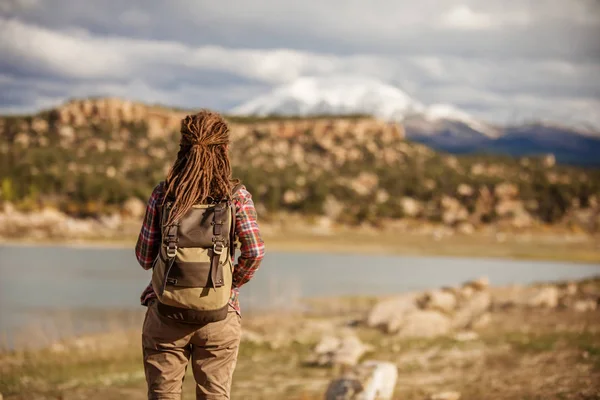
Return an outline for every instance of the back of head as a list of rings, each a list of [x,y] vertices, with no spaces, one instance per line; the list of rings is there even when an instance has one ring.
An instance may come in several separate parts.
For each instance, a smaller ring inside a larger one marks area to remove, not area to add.
[[[228,156],[229,128],[226,122],[220,114],[207,110],[201,110],[199,113],[187,116],[182,120],[181,129],[180,149],[176,160],[167,177],[165,198],[173,199],[173,205],[167,223],[167,225],[177,220],[187,212],[194,204],[205,202],[209,197],[215,199],[222,199],[230,197],[232,185],[230,160]]]

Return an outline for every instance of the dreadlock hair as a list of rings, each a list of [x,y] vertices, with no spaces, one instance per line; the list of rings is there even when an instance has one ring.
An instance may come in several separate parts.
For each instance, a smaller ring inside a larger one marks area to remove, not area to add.
[[[169,172],[165,182],[166,189],[165,200],[174,201],[166,223],[172,224],[184,215],[194,204],[206,202],[209,198],[213,200],[230,199],[232,187],[239,181],[231,179],[232,174],[230,162],[227,152],[227,146],[229,142],[229,127],[220,114],[204,109],[196,114],[187,116],[182,120],[180,146],[176,160]]]

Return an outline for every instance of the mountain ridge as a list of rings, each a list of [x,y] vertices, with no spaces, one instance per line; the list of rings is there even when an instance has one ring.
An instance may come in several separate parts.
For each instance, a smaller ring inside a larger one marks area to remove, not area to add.
[[[331,77],[313,77],[309,76],[301,77],[289,83],[281,85],[268,93],[257,97],[230,110],[233,115],[255,115],[259,116],[278,115],[296,115],[305,116],[323,114],[367,113],[381,119],[399,122],[413,115],[420,115],[431,121],[446,119],[458,120],[468,125],[476,126],[481,133],[488,136],[495,136],[495,131],[491,127],[452,105],[448,104],[432,104],[428,106],[410,96],[405,92],[393,86],[373,78],[359,76],[348,75]]]
[[[553,154],[558,162],[586,166],[600,166],[600,139],[563,125],[544,122],[502,126],[486,125],[487,129],[495,131],[484,135],[475,124],[466,124],[463,120],[436,118],[455,110],[438,105],[429,107],[438,113],[433,117],[417,113],[407,114],[402,123],[405,138],[439,150],[456,154],[497,154],[518,157],[523,156]],[[181,118],[192,111],[112,97],[93,97],[95,98],[73,99],[54,108],[44,110],[29,116],[6,116],[6,118],[25,118],[38,119],[43,115],[52,115],[61,120],[76,126],[86,123],[84,115],[92,116],[101,114],[108,119],[122,119],[129,122],[142,121],[148,126],[149,137],[160,137],[164,131],[178,130]],[[276,116],[251,117],[224,113],[225,117],[233,123],[278,119],[284,121],[288,119],[323,119],[368,118],[367,113],[355,109],[353,114],[331,115],[340,110],[331,109],[329,115]]]
[[[448,104],[432,104],[427,106],[397,88],[372,78],[345,76],[341,77],[302,77],[232,109],[233,115],[248,114],[261,116],[274,115],[297,115],[308,116],[323,113],[333,114],[358,113],[370,114],[385,120],[401,122],[405,127],[407,138],[439,150],[455,153],[489,153],[519,156],[546,154],[554,154],[559,162],[587,165],[600,165],[600,134],[552,123],[546,122],[504,125],[494,125],[477,119],[462,110]]]

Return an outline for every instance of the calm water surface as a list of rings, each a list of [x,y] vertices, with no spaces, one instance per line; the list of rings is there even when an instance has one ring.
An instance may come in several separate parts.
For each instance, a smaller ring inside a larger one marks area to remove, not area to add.
[[[47,338],[90,331],[110,329],[115,325],[138,325],[142,309],[139,304],[139,294],[150,281],[150,272],[142,270],[136,262],[132,249],[0,246],[0,345],[12,347],[20,336]],[[600,274],[600,264],[590,265],[565,263],[462,258],[284,253],[267,253],[261,268],[250,283],[242,288],[242,311],[288,306],[301,297],[327,296],[331,295],[388,294],[454,284],[485,275],[495,285],[583,278]]]

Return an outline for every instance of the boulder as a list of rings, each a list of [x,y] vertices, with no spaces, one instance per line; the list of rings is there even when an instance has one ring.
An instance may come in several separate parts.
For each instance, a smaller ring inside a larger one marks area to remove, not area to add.
[[[382,204],[387,202],[390,198],[390,196],[388,192],[386,190],[382,189],[378,189],[375,196],[375,200],[378,204]]]
[[[289,189],[287,190],[286,190],[283,196],[283,202],[286,204],[290,204],[294,203],[298,201],[300,197],[297,192],[292,191],[294,190]]]
[[[498,217],[507,221],[515,228],[524,228],[532,225],[533,219],[530,214],[526,210],[522,201],[513,199],[502,199],[495,205],[495,211]]]
[[[475,233],[475,229],[473,225],[467,222],[461,222],[457,227],[457,231],[462,234],[465,235],[471,235]]]
[[[488,278],[484,276],[471,281],[466,282],[463,286],[464,287],[470,287],[477,291],[482,291],[488,289],[490,285],[489,278]]]
[[[469,299],[475,292],[474,288],[470,286],[464,286],[459,289],[458,288],[457,294],[460,299],[463,300]]]
[[[388,299],[382,301],[376,304],[369,313],[367,317],[367,325],[374,328],[377,327],[388,329],[390,322],[408,312],[417,309],[416,301],[420,293],[411,292]]]
[[[498,198],[502,199],[506,199],[515,198],[519,193],[519,189],[515,184],[506,182],[495,186],[494,193]]]
[[[452,327],[451,320],[446,316],[438,311],[426,310],[416,310],[407,313],[404,317],[395,321],[390,327],[390,332],[397,332],[398,337],[407,338],[423,337],[428,338],[445,335],[449,333]]]
[[[338,337],[328,335],[321,338],[321,339],[315,347],[314,352],[318,355],[331,353],[335,351],[339,347],[341,342]]]
[[[526,305],[533,307],[537,307],[556,308],[559,302],[559,289],[553,286],[547,286],[539,289],[532,295],[526,300]]]
[[[325,199],[323,207],[323,211],[326,216],[332,219],[336,219],[344,210],[344,204],[336,199],[333,195],[328,195]]]
[[[471,328],[476,321],[490,309],[491,303],[491,295],[487,292],[475,292],[471,297],[462,304],[455,314],[452,321],[452,326],[456,329],[462,329]]]
[[[444,195],[441,200],[441,206],[443,210],[442,217],[443,222],[448,225],[452,225],[458,222],[464,221],[468,218],[469,214],[467,210],[463,207],[460,201],[454,198]]]
[[[421,212],[423,207],[421,203],[414,199],[410,197],[403,197],[400,201],[401,207],[404,214],[408,217],[414,218],[418,216]]]
[[[458,186],[457,191],[458,194],[465,197],[468,197],[473,195],[475,191],[474,190],[472,187],[466,184],[463,183]]]
[[[120,228],[122,224],[122,219],[120,215],[115,213],[114,214],[106,215],[101,215],[98,219],[98,221],[101,226],[114,231]]]
[[[31,123],[31,128],[36,132],[39,134],[44,134],[48,131],[49,125],[47,120],[39,118],[34,118],[32,122]]]
[[[359,338],[351,334],[340,337],[330,335],[324,336],[316,346],[314,350],[314,356],[311,361],[320,366],[330,366],[337,365],[354,366],[365,352],[371,350],[371,346],[363,344]]]
[[[513,216],[511,223],[512,226],[516,228],[524,228],[529,227],[533,225],[534,221],[533,217],[527,212],[525,210],[521,210],[521,211]]]
[[[365,361],[340,377],[330,382],[325,395],[325,400],[388,400],[392,399],[398,374],[396,365],[390,362],[374,361]]]
[[[577,284],[574,282],[568,282],[565,288],[565,291],[566,295],[572,296],[576,294],[577,294],[578,290]]]
[[[455,309],[457,302],[455,295],[449,291],[441,290],[436,290],[427,292],[417,301],[423,309],[435,310],[439,311],[443,313],[451,313]]]
[[[326,216],[320,216],[315,219],[313,228],[312,233],[316,235],[330,235],[334,232],[332,231],[333,223],[332,219]]]
[[[349,366],[356,365],[363,354],[371,350],[372,347],[361,342],[361,340],[356,336],[350,335],[342,338],[339,348],[332,354],[331,364],[336,365],[344,365]]]
[[[38,227],[55,226],[61,225],[67,218],[66,214],[52,208],[44,208],[39,212],[30,214],[29,217],[32,226]]]
[[[488,326],[491,321],[492,317],[492,315],[490,312],[486,312],[473,320],[470,325],[472,329],[481,329],[487,326]]]
[[[373,192],[377,187],[379,182],[379,178],[376,174],[364,172],[361,172],[355,179],[351,181],[350,186],[358,195],[363,196],[367,195]]]

